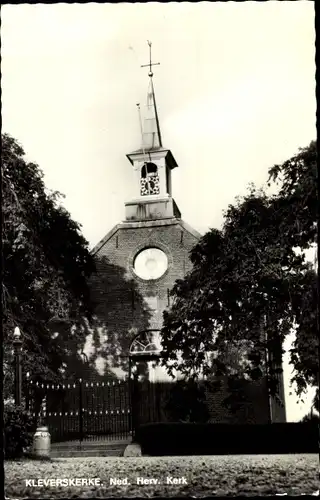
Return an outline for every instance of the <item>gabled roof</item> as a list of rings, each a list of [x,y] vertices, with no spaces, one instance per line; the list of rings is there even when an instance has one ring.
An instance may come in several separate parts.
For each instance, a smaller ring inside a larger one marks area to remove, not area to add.
[[[200,239],[202,236],[199,232],[192,228],[191,226],[181,219],[175,218],[170,219],[163,219],[146,221],[126,222],[122,222],[113,227],[105,236],[104,238],[99,241],[91,251],[91,255],[95,255],[111,238],[118,230],[125,229],[133,229],[141,227],[155,227],[171,225],[180,225],[183,229],[189,233],[197,239]]]

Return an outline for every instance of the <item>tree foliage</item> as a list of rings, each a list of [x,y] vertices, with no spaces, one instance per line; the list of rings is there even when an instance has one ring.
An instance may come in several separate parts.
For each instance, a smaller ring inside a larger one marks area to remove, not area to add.
[[[178,422],[207,422],[210,416],[206,400],[205,387],[198,384],[191,380],[186,381],[184,380],[179,380],[176,384],[172,384],[172,387],[165,405],[165,411],[171,421]]]
[[[70,352],[70,342],[76,345],[83,336],[82,317],[90,317],[91,311],[90,295],[87,280],[95,268],[88,249],[88,244],[81,234],[79,224],[73,221],[68,213],[59,203],[60,193],[48,191],[45,186],[42,172],[36,164],[26,161],[24,151],[17,141],[6,134],[2,134],[2,222],[3,260],[2,301],[4,342],[4,364],[5,378],[12,375],[10,368],[12,361],[12,335],[15,327],[19,326],[23,336],[24,357],[23,366],[24,372],[29,371],[37,378],[56,381]]]
[[[234,378],[257,379],[268,370],[270,390],[275,393],[285,337],[296,328],[296,340],[291,351],[291,362],[296,371],[295,379],[298,394],[302,393],[309,384],[315,385],[319,383],[317,305],[317,275],[311,264],[306,260],[305,252],[315,241],[317,230],[317,190],[316,145],[313,141],[308,147],[300,150],[298,154],[281,165],[274,166],[269,172],[269,185],[279,184],[278,193],[270,195],[252,185],[245,197],[239,199],[225,211],[222,231],[212,229],[202,237],[190,254],[193,267],[185,279],[177,281],[172,291],[173,304],[170,310],[164,313],[164,324],[162,332],[163,362],[172,374],[176,368],[187,376],[196,377],[200,374],[215,376],[227,375]],[[266,357],[266,347],[270,355]]]

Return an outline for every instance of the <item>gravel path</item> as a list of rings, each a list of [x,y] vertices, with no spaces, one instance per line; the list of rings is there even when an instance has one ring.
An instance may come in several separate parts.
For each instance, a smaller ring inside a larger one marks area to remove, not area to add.
[[[122,458],[114,457],[66,458],[54,459],[49,462],[41,462],[25,460],[5,462],[5,491],[7,499],[28,498],[60,498],[127,497],[166,497],[187,496],[200,497],[205,496],[266,495],[285,494],[289,495],[314,494],[319,490],[319,460],[317,455],[312,454],[300,455],[260,455],[185,457],[148,457]],[[38,480],[63,479],[67,480],[86,479],[96,480],[97,485],[63,485],[39,486]],[[26,480],[36,480],[36,485],[26,486]],[[114,484],[118,480],[128,484]]]

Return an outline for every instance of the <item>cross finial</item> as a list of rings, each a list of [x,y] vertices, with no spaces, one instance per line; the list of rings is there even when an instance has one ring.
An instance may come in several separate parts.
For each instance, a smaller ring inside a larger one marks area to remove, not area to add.
[[[154,65],[160,65],[160,63],[152,63],[151,51],[151,47],[152,43],[148,40],[147,42],[149,46],[149,64],[143,65],[140,66],[143,67],[149,67],[149,71],[148,76],[151,77],[153,76],[152,67]]]

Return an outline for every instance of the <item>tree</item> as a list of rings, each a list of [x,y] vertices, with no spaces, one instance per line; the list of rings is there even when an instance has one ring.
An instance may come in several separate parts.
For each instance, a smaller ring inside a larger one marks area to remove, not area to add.
[[[300,421],[301,422],[306,423],[310,423],[315,422],[319,424],[320,422],[320,418],[318,414],[314,414],[311,412],[310,412],[304,416]]]
[[[10,392],[10,381],[12,377],[12,334],[15,326],[19,326],[23,334],[25,355],[22,370],[31,372],[35,379],[57,381],[61,378],[63,369],[73,348],[83,343],[85,331],[83,318],[90,318],[92,310],[87,280],[94,270],[94,264],[88,248],[88,244],[80,232],[80,225],[72,220],[69,213],[58,203],[62,195],[57,192],[49,192],[45,186],[42,173],[37,165],[26,161],[24,151],[17,141],[7,134],[2,134],[2,223],[3,261],[2,302],[3,319],[5,388]]]
[[[298,154],[280,166],[276,165],[269,172],[269,183],[281,183],[276,195],[267,195],[265,191],[251,186],[247,195],[228,207],[224,215],[224,224],[221,231],[213,229],[203,236],[191,252],[192,270],[183,280],[178,280],[172,290],[173,304],[170,311],[164,313],[164,323],[162,332],[163,362],[172,374],[173,369],[178,369],[187,376],[197,377],[199,373],[216,377],[227,375],[236,379],[257,379],[267,372],[270,391],[275,393],[277,384],[284,338],[295,328],[297,337],[291,353],[291,362],[296,370],[297,391],[300,396],[308,384],[319,383],[317,354],[318,336],[316,307],[317,301],[316,273],[305,259],[305,251],[315,242],[317,213],[316,145],[313,141],[308,147],[300,150]],[[266,347],[272,356],[266,358]]]
[[[312,141],[308,147],[300,149],[297,155],[280,165],[275,165],[269,172],[269,183],[273,181],[280,185],[280,189],[275,201],[278,212],[277,224],[282,235],[282,241],[286,242],[289,247],[299,248],[303,256],[312,245],[317,243],[317,223],[319,212],[318,188],[317,151],[316,142]],[[305,391],[309,384],[317,388],[313,404],[319,412],[319,312],[318,278],[317,269],[301,274],[296,295],[292,302],[293,308],[296,315],[296,338],[291,353],[291,362],[296,372],[292,380],[296,382],[297,392],[299,396]]]

